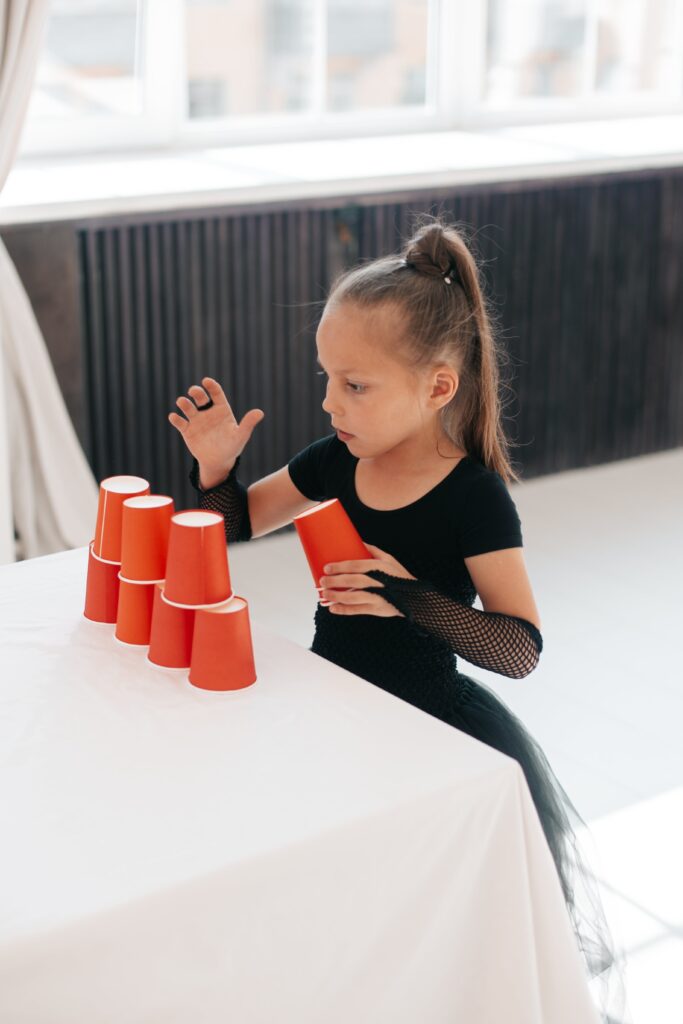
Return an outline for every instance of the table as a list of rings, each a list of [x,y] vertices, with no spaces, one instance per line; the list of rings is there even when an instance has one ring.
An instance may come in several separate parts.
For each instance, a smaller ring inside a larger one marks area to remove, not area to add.
[[[113,640],[113,627],[90,623],[82,617],[87,551],[81,549],[0,568],[0,828],[0,1020],[9,1024],[139,1024],[281,1024],[423,1024],[501,1024],[595,1024],[597,1018],[552,861],[522,773],[516,762],[253,622],[257,684],[236,693],[208,693],[192,688],[183,672],[153,668],[145,659],[146,649],[125,648]]]

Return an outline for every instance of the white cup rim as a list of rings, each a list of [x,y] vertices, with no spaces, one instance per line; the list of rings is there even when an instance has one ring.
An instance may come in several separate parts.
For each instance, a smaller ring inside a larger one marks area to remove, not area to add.
[[[184,604],[170,600],[162,591],[162,599],[170,606],[186,610],[199,610],[216,608],[232,600],[236,596],[232,590],[229,597],[217,602],[209,604],[195,605]]]

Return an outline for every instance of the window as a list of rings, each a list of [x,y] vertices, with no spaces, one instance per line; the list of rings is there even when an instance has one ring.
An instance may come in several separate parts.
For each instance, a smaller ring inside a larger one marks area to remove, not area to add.
[[[489,100],[502,104],[527,98],[569,98],[577,100],[610,96],[681,96],[683,49],[681,45],[681,5],[674,0],[653,3],[649,0],[597,0],[590,4],[582,0],[528,0],[514,5],[501,0],[489,0],[486,73],[486,95]]]
[[[47,26],[42,58],[39,64],[29,114],[32,119],[53,118],[62,121],[77,117],[105,117],[109,115],[137,116],[142,112],[143,104],[140,46],[143,31],[142,6],[135,0],[63,0],[52,4]]]
[[[455,0],[52,0],[43,51],[22,139],[21,155],[154,147],[201,147],[265,141],[331,138],[569,120],[683,112],[683,0]]]
[[[281,114],[290,111],[305,111],[312,102],[315,13],[313,0],[239,0],[217,4],[193,0],[185,4],[185,61],[188,86],[191,91],[194,80],[208,77],[224,83],[225,103],[213,116],[221,118],[240,118],[245,116]],[[190,118],[207,115],[190,111]]]

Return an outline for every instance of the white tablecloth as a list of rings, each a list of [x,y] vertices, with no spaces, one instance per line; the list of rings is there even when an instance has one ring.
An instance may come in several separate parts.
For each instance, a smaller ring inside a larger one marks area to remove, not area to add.
[[[0,816],[0,1020],[5,1024],[138,1024],[338,1024],[594,1024],[597,1020],[554,866],[518,763],[252,622],[258,682],[242,692],[213,694],[193,689],[182,672],[155,669],[145,661],[146,650],[125,648],[113,641],[113,629],[82,618],[87,552],[83,549],[0,568]]]

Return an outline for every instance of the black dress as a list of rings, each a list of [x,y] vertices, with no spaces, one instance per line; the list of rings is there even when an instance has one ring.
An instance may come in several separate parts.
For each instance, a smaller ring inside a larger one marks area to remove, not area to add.
[[[418,500],[402,508],[386,511],[370,509],[359,500],[354,486],[357,460],[335,434],[318,440],[293,457],[287,467],[296,489],[313,501],[338,498],[364,541],[390,554],[419,581],[401,581],[379,573],[369,573],[388,589],[377,591],[402,611],[405,617],[339,616],[318,604],[312,651],[517,760],[523,771],[557,869],[570,917],[590,978],[595,979],[604,1022],[620,1019],[606,1012],[624,1012],[624,988],[613,941],[603,911],[597,886],[580,852],[572,822],[586,826],[554,774],[542,750],[519,719],[487,685],[460,671],[452,644],[447,643],[449,616],[475,615],[493,625],[518,627],[509,648],[532,647],[537,659],[543,644],[539,631],[525,620],[472,609],[477,594],[464,560],[472,556],[523,545],[520,517],[503,479],[470,454],[461,459],[441,482]],[[221,512],[225,518],[228,540],[250,539],[246,490],[236,477],[236,467],[224,483],[200,494],[200,506]],[[480,643],[468,660],[506,675],[515,675],[515,659],[507,653],[498,628],[489,650]],[[190,478],[199,490],[196,462]]]
[[[337,616],[319,603],[315,615],[315,633],[311,650],[473,737],[516,759],[522,768],[559,875],[570,916],[590,977],[599,976],[604,1020],[611,1020],[604,1007],[609,1002],[613,1012],[623,1012],[623,983],[616,966],[616,953],[593,877],[579,851],[572,821],[586,825],[551,769],[543,750],[518,718],[487,685],[460,671],[451,645],[407,617]],[[312,500],[339,499],[363,540],[389,553],[418,580],[428,580],[438,593],[471,608],[477,594],[464,560],[471,556],[524,545],[518,511],[502,478],[471,455],[463,457],[440,483],[418,500],[402,508],[387,511],[371,509],[359,500],[355,486],[356,458],[334,434],[313,443],[289,461],[290,477],[299,491]]]

